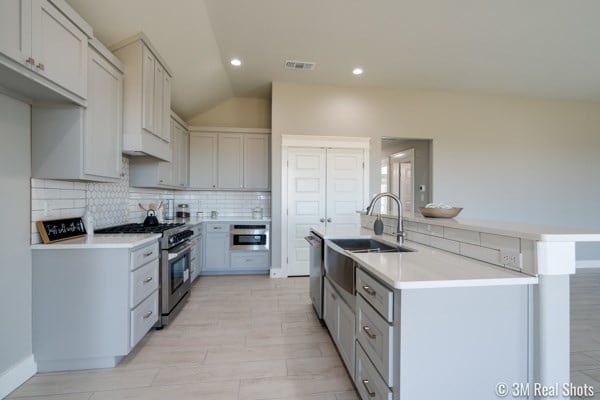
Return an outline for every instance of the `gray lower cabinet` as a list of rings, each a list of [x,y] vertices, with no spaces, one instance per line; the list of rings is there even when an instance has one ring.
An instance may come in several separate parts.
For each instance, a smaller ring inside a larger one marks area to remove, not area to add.
[[[480,399],[495,398],[494,390],[498,382],[516,382],[531,383],[530,335],[532,328],[529,299],[531,287],[523,285],[456,287],[441,287],[401,290],[389,288],[358,265],[356,273],[356,365],[354,382],[362,400],[381,399]],[[338,344],[343,359],[343,352]]]
[[[204,261],[200,275],[231,275],[254,274],[267,274],[270,267],[270,252],[267,250],[263,251],[231,250],[231,238],[230,225],[249,223],[242,221],[233,221],[227,222],[205,221],[203,231],[203,259]]]
[[[350,375],[354,378],[355,354],[355,315],[352,307],[346,303],[344,299],[333,285],[328,278],[325,278],[324,285],[324,321]]]
[[[158,242],[132,249],[124,248],[107,248],[63,249],[55,248],[33,249],[32,254],[33,268],[32,301],[33,352],[40,372],[114,367],[130,352],[158,320],[158,293],[159,277]]]

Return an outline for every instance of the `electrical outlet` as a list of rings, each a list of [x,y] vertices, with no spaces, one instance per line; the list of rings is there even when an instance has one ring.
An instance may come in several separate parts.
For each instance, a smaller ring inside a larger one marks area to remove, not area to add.
[[[517,269],[522,269],[522,255],[520,252],[513,250],[508,250],[500,250],[500,261],[502,265],[508,268]]]

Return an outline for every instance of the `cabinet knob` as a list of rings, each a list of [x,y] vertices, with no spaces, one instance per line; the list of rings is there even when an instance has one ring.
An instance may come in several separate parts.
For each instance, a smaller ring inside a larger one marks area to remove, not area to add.
[[[35,60],[31,57],[29,57],[26,59],[26,63],[32,65],[32,66],[35,65]]]
[[[43,71],[45,70],[45,67],[43,63],[38,63],[37,66],[37,68]]]
[[[325,218],[321,218],[320,221],[322,223],[323,223],[327,220]]]
[[[330,223],[332,222],[332,218],[327,218],[327,222],[331,222]]]

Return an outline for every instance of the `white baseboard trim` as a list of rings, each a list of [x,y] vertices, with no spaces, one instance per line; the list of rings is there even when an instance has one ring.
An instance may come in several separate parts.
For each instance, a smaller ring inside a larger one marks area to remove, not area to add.
[[[582,268],[600,268],[600,260],[579,260],[577,261],[576,262],[576,267],[577,269]]]
[[[0,374],[0,398],[1,400],[34,375],[37,371],[37,366],[33,355],[31,355],[9,369]]]
[[[273,278],[285,278],[288,277],[284,274],[282,269],[281,268],[277,269],[271,268],[270,271],[270,277]]]

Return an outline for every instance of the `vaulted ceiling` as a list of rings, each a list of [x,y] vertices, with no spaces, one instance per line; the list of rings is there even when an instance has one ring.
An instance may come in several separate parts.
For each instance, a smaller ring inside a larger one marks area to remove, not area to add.
[[[140,31],[147,35],[174,72],[172,94],[174,110],[186,119],[232,96],[269,97],[271,82],[278,80],[322,84],[456,91],[591,101],[600,102],[600,2],[596,0],[567,1],[563,0],[302,0],[67,0],[92,26],[97,37],[108,46]],[[316,62],[314,71],[284,70],[285,59]],[[241,67],[233,67],[229,62],[234,56],[242,60]],[[363,75],[354,76],[351,72],[357,65],[364,69]]]

